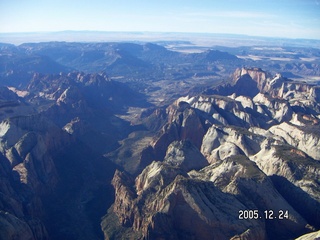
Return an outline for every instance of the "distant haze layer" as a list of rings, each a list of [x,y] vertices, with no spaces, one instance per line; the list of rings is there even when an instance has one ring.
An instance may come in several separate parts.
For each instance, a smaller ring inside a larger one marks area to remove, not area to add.
[[[193,44],[198,47],[201,46],[205,47],[218,46],[236,47],[243,46],[260,46],[264,45],[275,46],[290,46],[311,47],[320,48],[320,40],[304,39],[275,38],[251,36],[246,35],[232,34],[194,33],[177,33],[149,32],[117,32],[95,31],[62,31],[60,32],[41,32],[19,33],[0,33],[0,43],[9,43],[17,45],[24,43],[29,43],[57,41],[76,42],[124,42],[122,41],[131,42],[159,42],[164,41],[168,42],[172,41],[174,45],[178,41],[180,46],[183,43],[188,45]]]

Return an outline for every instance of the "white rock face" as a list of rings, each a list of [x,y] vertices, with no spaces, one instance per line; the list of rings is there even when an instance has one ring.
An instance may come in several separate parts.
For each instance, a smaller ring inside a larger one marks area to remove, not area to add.
[[[182,234],[186,234],[190,233],[198,239],[209,239],[213,237],[220,239],[229,239],[237,235],[242,234],[247,231],[247,239],[265,239],[265,234],[262,222],[250,220],[246,221],[239,221],[238,216],[239,209],[244,209],[247,207],[234,196],[230,194],[225,194],[218,188],[209,182],[192,178],[179,170],[179,168],[170,166],[168,163],[158,162],[153,162],[137,177],[135,183],[137,195],[131,192],[126,180],[117,173],[113,179],[113,183],[117,191],[115,204],[113,208],[116,215],[126,223],[131,222],[132,228],[153,239],[159,234],[166,239],[173,236],[177,238],[177,233]],[[156,232],[158,228],[165,229],[159,233]]]
[[[316,231],[318,232],[314,232],[312,233],[306,234],[298,238],[295,239],[298,240],[316,240],[320,239],[320,231]]]
[[[183,101],[188,103],[191,107],[199,110],[206,113],[212,117],[214,122],[218,124],[224,124],[222,125],[231,124],[236,124],[238,120],[236,119],[240,119],[244,122],[239,124],[253,124],[252,116],[245,111],[245,107],[250,106],[250,102],[249,98],[245,97],[239,97],[239,99],[233,99],[232,96],[228,97],[216,96],[202,96],[190,97],[186,97],[178,98],[177,102],[181,102]],[[244,102],[237,101],[239,100]]]
[[[243,108],[247,108],[254,109],[255,105],[252,99],[246,96],[238,96],[238,97],[234,99],[239,102],[240,102]]]
[[[274,135],[282,137],[287,143],[303,151],[309,155],[310,156],[317,160],[320,160],[320,137],[312,133],[306,133],[308,132],[302,130],[298,127],[294,125],[285,122],[278,125],[272,127],[268,130]]]
[[[230,125],[235,125],[245,127],[256,126],[266,128],[285,121],[299,122],[298,121],[297,117],[288,101],[274,98],[263,93],[259,93],[252,99],[245,96],[231,96],[227,97],[217,96],[200,96],[190,97],[188,96],[179,98],[175,104],[182,102],[188,103],[191,108],[197,109],[207,114],[212,117],[211,121],[213,124]]]
[[[214,125],[209,128],[205,136],[204,136],[201,148],[201,152],[208,158],[211,163],[215,160],[222,160],[227,156],[231,156],[232,153],[237,154],[241,153],[249,156],[254,154],[260,151],[260,143],[264,140],[264,136],[253,134],[247,130],[234,128],[230,127],[223,127]],[[228,147],[230,147],[230,151],[227,151]]]
[[[14,144],[18,142],[21,137],[26,133],[26,131],[20,128],[17,128],[16,125],[10,123],[9,121],[5,120],[0,123],[0,146],[1,152],[5,153],[4,152],[4,150],[9,148],[13,146]]]
[[[208,161],[206,159],[200,152],[190,141],[186,140],[187,141],[176,141],[169,145],[166,155],[163,162],[167,163],[172,166],[179,167],[186,171],[203,169],[202,168],[208,165]]]
[[[38,179],[48,179],[46,180],[54,185],[57,180],[57,174],[55,166],[52,159],[48,153],[51,149],[59,149],[70,141],[69,136],[54,124],[44,119],[38,115],[32,115],[13,118],[0,122],[0,153],[8,159],[14,172],[18,173],[21,182],[28,185],[34,189],[44,188],[44,184]]]
[[[317,184],[317,179],[320,179],[320,169],[317,169],[320,165],[318,162],[312,162],[316,160],[310,158],[303,152],[294,148],[290,147],[284,147],[284,148],[280,145],[275,144],[275,142],[269,139],[262,144],[262,148],[260,152],[250,158],[255,162],[256,162],[260,169],[269,176],[275,175],[284,177],[298,187],[302,189],[320,202],[320,188],[316,186]]]
[[[279,74],[272,78],[260,70],[247,70],[236,73],[242,76],[248,73],[253,79],[247,76],[241,80],[244,87],[247,81],[256,81],[261,92],[253,98],[227,93],[231,96],[206,95],[182,97],[167,108],[168,122],[162,130],[160,137],[152,145],[156,152],[164,146],[166,152],[161,159],[162,162],[154,162],[145,168],[135,181],[135,187],[138,198],[133,201],[133,209],[141,208],[139,213],[148,211],[147,215],[154,221],[151,226],[144,225],[143,232],[170,228],[166,225],[168,214],[176,223],[186,211],[195,219],[199,217],[211,227],[215,219],[232,225],[222,212],[216,211],[216,207],[222,207],[220,200],[220,191],[232,197],[223,201],[229,201],[234,197],[235,204],[244,204],[247,209],[258,209],[262,212],[269,208],[274,211],[287,210],[290,216],[284,221],[261,221],[256,232],[251,228],[239,232],[230,239],[267,239],[260,229],[268,229],[268,238],[275,239],[281,235],[290,240],[320,226],[320,189],[319,185],[320,173],[320,125],[317,117],[320,113],[319,103],[315,99],[318,95],[317,91],[293,83],[287,84],[285,79]],[[181,140],[187,141],[196,132],[201,144],[186,148]],[[186,224],[184,220],[180,225],[194,230],[194,226]],[[156,210],[165,215],[152,215]],[[141,205],[143,196],[148,200]],[[215,193],[214,202],[211,193]],[[200,232],[197,236],[205,237]],[[217,238],[224,236],[218,233]]]
[[[150,165],[146,167],[143,171],[136,179],[136,183],[135,183],[138,195],[142,194],[142,192],[146,191],[151,188],[158,191],[160,190],[162,186],[166,186],[171,181],[178,175],[179,171],[175,168],[167,164],[165,164],[161,162],[157,162],[153,161]]]
[[[245,195],[251,192],[255,195],[252,199],[252,200],[258,208],[262,206],[266,209],[272,209],[277,210],[286,209],[291,212],[290,220],[295,223],[299,223],[300,227],[304,226],[306,222],[287,202],[275,189],[272,182],[266,176],[256,165],[247,158],[243,156],[233,156],[224,161],[212,164],[198,172],[194,172],[190,173],[191,176],[203,180],[212,182],[217,186],[223,189],[224,192],[239,195]]]
[[[287,121],[291,119],[292,117],[293,112],[288,102],[282,100],[278,100],[273,98],[268,97],[264,94],[260,93],[253,98],[253,102],[257,105],[261,106],[260,110],[263,114],[268,116],[274,120],[278,122]]]
[[[243,153],[242,150],[235,144],[231,142],[224,142],[217,148],[213,150],[212,149],[210,156],[208,156],[209,161],[212,163],[218,160],[223,160],[231,156],[244,154]]]

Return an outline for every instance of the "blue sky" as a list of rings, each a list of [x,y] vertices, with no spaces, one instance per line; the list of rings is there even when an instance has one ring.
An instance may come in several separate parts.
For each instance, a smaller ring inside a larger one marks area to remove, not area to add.
[[[178,32],[225,33],[277,37],[320,39],[320,0],[197,0],[91,0],[87,1],[81,0],[0,0],[0,32],[27,32],[50,31],[77,30],[120,31]]]

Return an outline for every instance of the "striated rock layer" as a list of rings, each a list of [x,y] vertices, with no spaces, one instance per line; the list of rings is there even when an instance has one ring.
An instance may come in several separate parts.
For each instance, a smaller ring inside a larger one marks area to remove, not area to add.
[[[24,91],[19,91],[13,88],[1,88],[0,105],[0,233],[0,239],[100,239],[104,237],[100,227],[100,219],[111,204],[113,193],[110,182],[115,170],[114,164],[102,156],[105,150],[117,141],[121,132],[126,135],[125,125],[112,114],[117,108],[112,101],[104,101],[122,94],[135,94],[130,89],[109,80],[105,74],[87,74],[74,72],[69,74],[60,74],[50,75],[34,74]],[[122,99],[118,104],[123,105]],[[103,132],[110,132],[109,136]]]
[[[166,122],[148,148],[150,164],[139,174],[134,177],[124,172],[116,171],[112,182],[116,192],[115,202],[101,223],[106,238],[120,238],[124,236],[136,239],[292,239],[320,228],[320,140],[320,116],[317,86],[294,82],[279,75],[273,77],[260,69],[238,69],[233,75],[233,85],[215,88],[213,94],[181,97],[167,108],[165,115]],[[111,226],[107,225],[111,219],[117,223]],[[243,218],[242,213],[251,214]]]

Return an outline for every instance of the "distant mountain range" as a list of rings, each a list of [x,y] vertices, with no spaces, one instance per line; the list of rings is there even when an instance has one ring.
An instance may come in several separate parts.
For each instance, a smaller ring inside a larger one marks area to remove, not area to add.
[[[155,80],[163,78],[175,79],[193,75],[195,70],[202,75],[211,75],[220,70],[213,66],[219,64],[241,66],[244,61],[229,53],[217,50],[210,50],[200,53],[193,53],[187,54],[179,52],[171,51],[162,46],[150,43],[139,44],[131,43],[78,43],[56,42],[50,42],[48,43],[28,43],[17,46],[3,44],[1,48],[0,65],[0,77],[5,81],[17,81],[14,76],[24,74],[29,75],[35,72],[46,73],[56,73],[74,70],[92,73],[103,71],[114,77],[123,76],[125,81],[134,78],[148,80]],[[19,78],[22,82],[25,77],[21,76]]]
[[[194,76],[201,77],[219,76],[228,77],[236,67],[251,66],[257,66],[263,68],[271,68],[274,72],[279,72],[286,76],[298,78],[302,76],[318,76],[320,72],[319,55],[317,49],[311,49],[307,51],[303,48],[284,47],[277,50],[271,47],[239,47],[235,48],[218,47],[197,52],[187,52],[179,51],[186,48],[178,44],[177,51],[173,51],[170,42],[161,42],[162,45],[151,43],[123,43],[119,42],[93,43],[48,42],[42,43],[27,43],[16,46],[8,44],[1,44],[0,67],[0,82],[10,81],[10,85],[18,86],[28,79],[36,72],[45,73],[45,74],[75,71],[82,71],[88,73],[107,72],[110,77],[114,77],[123,81],[156,81],[160,79],[177,80],[190,78]]]
[[[172,32],[116,32],[94,31],[61,31],[59,32],[44,32],[12,33],[0,33],[0,42],[19,44],[30,42],[66,41],[71,42],[110,42],[114,41],[119,42],[149,42],[168,41],[185,43],[190,42],[207,46],[226,46],[230,47],[239,46],[259,46],[263,45],[276,46],[284,45],[302,47],[313,47],[320,48],[320,40],[304,39],[276,38],[252,36],[236,34],[210,33],[194,33]]]
[[[147,117],[146,121],[154,122],[158,118],[162,118],[164,123],[151,143],[143,149],[139,157],[134,158],[129,155],[118,155],[114,162],[122,163],[126,171],[116,171],[112,181],[116,194],[115,202],[101,223],[106,238],[120,238],[125,237],[159,239],[291,239],[320,227],[319,211],[320,207],[319,191],[320,157],[319,112],[320,88],[303,83],[294,82],[279,75],[273,77],[260,69],[243,68],[235,71],[232,85],[215,88],[214,94],[205,94],[181,97],[163,111],[157,110]],[[245,217],[246,221],[238,220],[241,212],[248,214],[257,214],[256,218]],[[284,218],[279,215],[284,210],[291,216]],[[271,219],[263,214],[270,211],[274,215]],[[136,165],[125,163],[129,161],[138,161]],[[117,221],[117,224],[110,225],[110,221]]]
[[[19,239],[33,240],[84,239],[243,239],[251,240],[292,239],[300,237],[305,240],[320,234],[320,88],[317,78],[311,81],[303,77],[292,79],[273,71],[287,69],[289,73],[315,77],[319,71],[318,50],[314,48],[224,47],[197,52],[173,51],[169,44],[109,42],[99,43],[43,42],[17,45],[0,44],[0,239],[12,240]],[[269,66],[273,72],[265,71],[259,66]],[[261,60],[253,60],[258,54]]]

